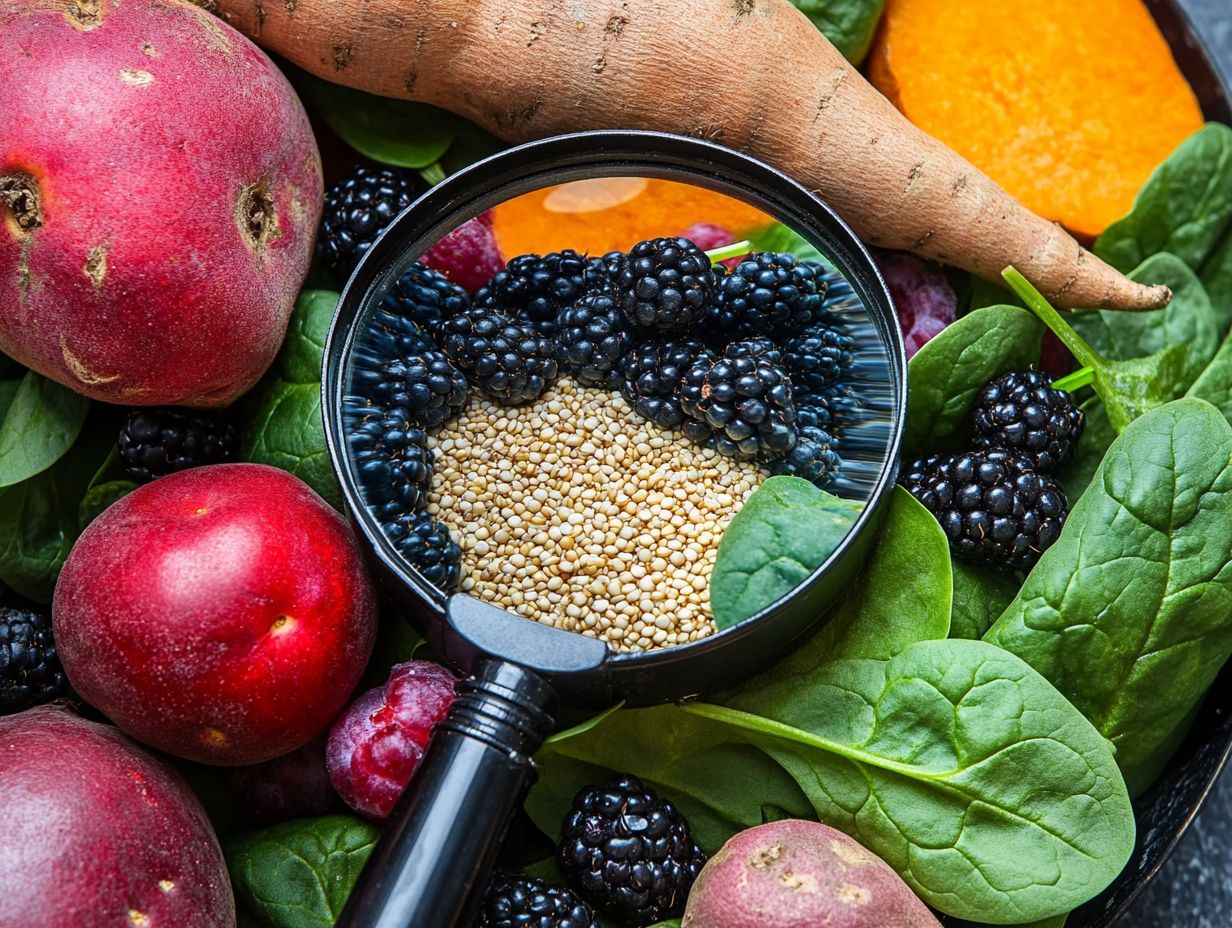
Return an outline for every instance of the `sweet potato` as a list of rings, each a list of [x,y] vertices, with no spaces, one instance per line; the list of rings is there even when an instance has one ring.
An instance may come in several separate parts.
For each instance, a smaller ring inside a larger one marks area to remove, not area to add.
[[[758,925],[779,928],[940,928],[938,921],[889,866],[850,837],[821,823],[786,819],[750,829],[733,836],[705,866],[691,890],[681,928],[753,928]]]
[[[1156,165],[1204,122],[1199,104],[1172,57],[1170,49],[1141,0],[1075,0],[1047,11],[1030,2],[973,3],[968,0],[891,0],[869,63],[871,80],[913,123],[952,147],[1029,208],[1090,239],[1130,210],[1135,195]]]
[[[262,0],[201,0],[232,24],[269,48],[322,77],[371,92],[432,103],[462,114],[510,142],[592,128],[643,128],[698,135],[751,151],[820,191],[871,245],[910,250],[993,278],[1012,263],[1059,305],[1146,309],[1166,304],[1168,289],[1134,284],[1081,248],[1067,233],[1027,210],[971,165],[903,118],[788,0],[487,0],[345,0],[269,3]]]

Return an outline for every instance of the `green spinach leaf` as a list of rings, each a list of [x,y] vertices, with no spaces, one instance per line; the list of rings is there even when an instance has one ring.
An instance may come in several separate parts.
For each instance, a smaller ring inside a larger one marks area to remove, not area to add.
[[[1014,924],[1060,914],[1092,897],[1118,874],[1133,847],[1134,821],[1125,788],[1104,738],[1050,685],[1016,657],[980,641],[936,640],[914,644],[889,661],[843,660],[819,667],[805,688],[792,679],[741,696],[733,707],[698,704],[619,712],[577,737],[549,745],[539,756],[542,777],[527,806],[541,827],[556,828],[576,789],[611,770],[630,770],[677,803],[695,825],[699,841],[711,853],[735,831],[761,823],[765,803],[798,817],[815,817],[848,833],[890,864],[928,904],[960,918]]]
[[[340,295],[331,291],[307,290],[299,296],[283,347],[273,368],[245,402],[241,419],[241,456],[246,460],[278,467],[301,478],[336,508],[341,508],[341,499],[327,451],[322,416],[320,379],[325,338]]]
[[[908,366],[909,386],[905,454],[916,455],[946,449],[959,441],[966,427],[966,418],[977,393],[990,379],[1009,371],[1038,365],[1043,326],[1028,311],[1008,306],[994,306],[977,310],[956,321],[924,345],[912,358]]]
[[[372,824],[347,815],[331,815],[316,819],[292,821],[240,836],[228,843],[225,850],[229,870],[241,901],[276,928],[331,928],[354,884],[376,841],[378,829]]]
[[[21,380],[0,424],[0,487],[13,486],[47,469],[66,453],[80,434],[89,409],[89,400],[61,385],[29,370]]]
[[[1017,576],[972,566],[959,560],[952,563],[953,581],[952,610],[949,633],[950,638],[978,640],[983,636],[1013,600],[1020,586]]]
[[[1206,400],[1211,403],[1232,422],[1232,331],[1224,340],[1212,360],[1188,390],[1188,396]]]
[[[22,380],[0,380],[0,422],[3,422],[20,388]]]
[[[1071,505],[1076,503],[1089,485],[1100,465],[1108,449],[1116,438],[1116,434],[1098,397],[1090,397],[1079,406],[1085,417],[1085,427],[1072,460],[1066,464],[1058,475],[1062,487]]]
[[[113,504],[137,488],[138,484],[129,480],[117,480],[90,486],[78,507],[78,517],[79,529],[83,531],[92,521]]]
[[[859,65],[867,54],[885,5],[885,0],[791,0],[822,32],[831,43],[854,65]]]
[[[780,253],[784,252],[793,254],[802,261],[815,261],[828,268],[832,268],[831,262],[810,242],[801,235],[784,224],[775,223],[763,228],[751,231],[747,236],[752,250]]]
[[[1087,492],[1074,507],[1058,541],[1044,553],[1014,601],[988,633],[985,639],[1025,659],[1067,696],[1116,747],[1117,760],[1133,793],[1147,787],[1165,760],[1172,737],[1232,652],[1232,427],[1215,408],[1200,400],[1184,399],[1150,412],[1130,424],[1108,451]]]
[[[717,628],[726,629],[760,612],[794,589],[831,555],[862,511],[863,504],[833,496],[800,477],[770,477],[749,498],[724,531],[712,572],[710,587],[712,611]]]

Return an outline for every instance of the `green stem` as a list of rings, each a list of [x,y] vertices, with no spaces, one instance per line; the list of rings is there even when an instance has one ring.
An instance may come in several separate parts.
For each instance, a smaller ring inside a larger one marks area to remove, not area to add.
[[[748,240],[744,240],[704,252],[711,261],[714,266],[725,260],[744,256],[750,253],[752,249],[752,243]]]
[[[439,162],[436,162],[424,168],[420,169],[419,174],[429,185],[434,185],[442,181],[446,178],[446,174],[443,168]]]
[[[1091,367],[1083,367],[1053,382],[1052,386],[1056,389],[1072,393],[1093,383],[1095,376],[1095,369]]]
[[[1037,316],[1059,339],[1083,367],[1101,369],[1107,367],[1107,361],[1099,353],[1089,346],[1035,287],[1018,271],[1010,265],[1001,274],[1011,288]]]

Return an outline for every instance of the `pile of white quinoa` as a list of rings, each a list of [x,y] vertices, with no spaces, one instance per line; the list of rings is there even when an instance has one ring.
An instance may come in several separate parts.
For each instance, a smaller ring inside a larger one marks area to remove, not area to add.
[[[684,644],[715,632],[709,601],[709,581],[722,531],[765,476],[755,463],[736,461],[695,445],[681,433],[660,429],[637,416],[618,393],[587,387],[562,379],[534,404],[508,409],[476,396],[461,416],[431,438],[437,461],[427,511],[448,525],[463,550],[463,591],[536,621],[602,639],[618,650],[640,650]]]

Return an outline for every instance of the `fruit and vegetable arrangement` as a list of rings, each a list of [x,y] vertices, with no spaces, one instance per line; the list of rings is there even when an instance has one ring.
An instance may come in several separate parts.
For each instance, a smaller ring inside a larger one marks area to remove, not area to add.
[[[658,178],[599,178],[543,187],[476,214],[404,264],[364,311],[345,374],[342,461],[390,546],[441,600],[459,592],[628,653],[681,646],[725,633],[797,592],[850,534],[887,465],[898,471],[864,564],[809,636],[756,676],[675,705],[562,711],[493,878],[474,892],[476,926],[925,927],[944,920],[1054,928],[1118,877],[1135,847],[1134,805],[1174,756],[1232,644],[1232,128],[1208,123],[1139,0],[1076,3],[1064,30],[1023,3],[984,7],[958,0],[597,2],[247,4],[232,0],[43,0],[0,9],[0,643],[0,923],[64,927],[331,926],[456,696],[457,676],[380,587],[344,507],[323,428],[321,374],[326,336],[345,282],[396,216],[432,185],[508,143],[581,128],[649,128],[703,136],[760,156],[823,194],[867,242],[889,287],[909,358],[902,460],[888,461],[894,431],[890,356],[858,294],[818,245],[736,197]]]

